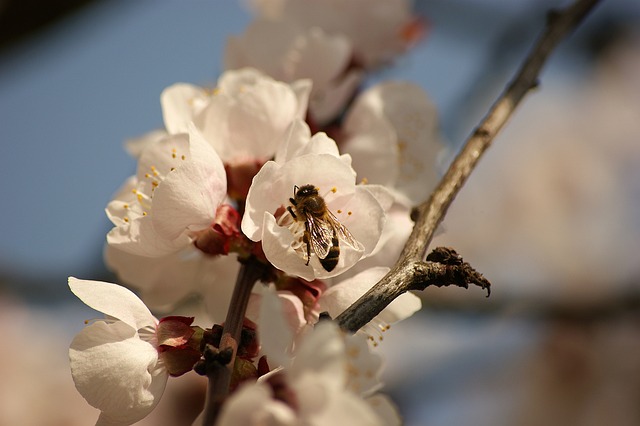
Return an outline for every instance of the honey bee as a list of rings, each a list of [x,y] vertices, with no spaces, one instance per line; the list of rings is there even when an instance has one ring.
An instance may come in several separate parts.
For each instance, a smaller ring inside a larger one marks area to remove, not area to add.
[[[308,184],[300,187],[294,185],[294,197],[289,199],[291,205],[286,208],[295,221],[304,222],[305,229],[302,243],[306,243],[307,258],[306,265],[310,265],[311,249],[317,256],[323,268],[329,272],[335,268],[338,262],[340,254],[340,239],[348,245],[357,249],[359,244],[345,226],[340,223],[327,207],[325,200],[318,193],[318,189],[312,185]]]

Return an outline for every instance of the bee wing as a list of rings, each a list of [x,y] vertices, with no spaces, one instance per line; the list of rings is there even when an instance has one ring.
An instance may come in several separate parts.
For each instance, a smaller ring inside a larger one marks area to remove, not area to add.
[[[310,215],[307,215],[307,222],[309,229],[311,246],[313,250],[320,259],[326,258],[332,245],[333,232],[333,228],[330,222],[326,221],[323,219],[314,218]]]
[[[338,237],[340,241],[341,240],[351,247],[355,249],[359,249],[360,245],[350,232],[330,211],[327,211],[328,215],[328,221]]]

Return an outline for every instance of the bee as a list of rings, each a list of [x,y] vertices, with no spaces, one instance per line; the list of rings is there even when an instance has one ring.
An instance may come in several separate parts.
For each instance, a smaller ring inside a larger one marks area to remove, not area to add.
[[[289,199],[291,205],[286,208],[295,221],[304,222],[305,229],[302,242],[306,244],[307,258],[306,265],[310,265],[311,249],[317,256],[322,266],[326,271],[331,272],[337,265],[340,254],[340,239],[350,246],[357,249],[360,245],[348,230],[329,210],[323,197],[318,194],[318,190],[315,186],[309,184],[299,187],[294,185],[294,197]]]

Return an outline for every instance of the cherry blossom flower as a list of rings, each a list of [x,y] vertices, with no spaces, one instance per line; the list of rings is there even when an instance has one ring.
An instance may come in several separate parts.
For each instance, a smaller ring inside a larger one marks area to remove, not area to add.
[[[280,81],[291,82],[304,78],[312,79],[313,83],[309,104],[310,115],[315,123],[322,124],[328,122],[340,113],[361,82],[363,75],[362,70],[350,66],[353,53],[350,41],[343,34],[328,35],[320,27],[307,27],[291,20],[278,20],[258,19],[252,23],[242,35],[228,38],[224,60],[226,69],[235,69],[243,67],[254,67]]]
[[[374,86],[358,96],[345,118],[340,141],[340,149],[351,155],[359,179],[365,179],[370,183],[380,184],[393,188],[409,199],[406,200],[396,197],[397,201],[405,205],[416,204],[424,200],[437,183],[438,164],[443,147],[439,132],[437,110],[421,87],[407,82],[386,82]]]
[[[307,137],[308,129],[298,123],[293,125],[288,139],[274,161],[267,162],[256,175],[249,190],[241,228],[252,241],[262,241],[262,248],[268,260],[277,268],[310,281],[319,278],[327,278],[338,275],[351,267],[364,256],[371,254],[380,237],[385,219],[385,207],[388,195],[383,188],[355,184],[355,173],[350,166],[350,157],[339,156],[335,142],[322,133]],[[305,221],[295,218],[287,208],[292,206],[291,201],[296,195],[293,191],[305,185],[311,185],[326,204],[326,209],[334,216],[336,221],[347,229],[353,240],[347,241],[337,233],[340,251],[338,261],[334,268],[327,269],[305,242]]]
[[[376,393],[380,387],[379,377],[382,365],[382,359],[368,350],[366,340],[361,336],[345,337],[334,323],[324,322],[317,325],[313,331],[306,335],[297,349],[293,361],[282,370],[276,370],[259,379],[257,383],[243,385],[224,405],[220,414],[219,425],[243,424],[248,425],[268,424],[279,425],[308,424],[388,425],[401,424],[400,418],[393,404],[384,396]],[[263,340],[276,337],[278,330],[272,330],[269,334],[263,333]]]
[[[344,35],[351,43],[354,50],[354,61],[368,68],[390,60],[405,50],[421,36],[423,24],[412,14],[410,1],[406,0],[328,0],[320,2],[311,0],[253,0],[253,5],[259,15],[267,19],[294,22],[305,28],[319,27],[329,35]]]
[[[381,357],[368,351],[366,340],[360,336],[345,337],[332,322],[322,322],[305,337],[296,351],[293,361],[282,370],[277,370],[263,377],[256,383],[241,386],[236,394],[232,395],[222,409],[219,421],[219,425],[243,424],[247,425],[270,424],[276,425],[311,424],[388,425],[400,424],[400,418],[389,400],[379,394],[373,395],[379,388],[379,373],[382,365]],[[277,337],[278,330],[265,327],[270,332],[262,334],[262,341]],[[277,317],[275,313],[264,317],[270,318]]]
[[[137,174],[126,181],[123,187],[107,207],[106,211],[109,218],[115,226],[106,237],[108,243],[131,253],[147,256],[159,256],[177,251],[189,244],[193,232],[207,228],[215,218],[217,208],[226,198],[226,175],[220,158],[197,130],[191,125],[190,132],[171,135],[146,147],[139,157]]]
[[[96,320],[82,330],[72,341],[69,351],[71,371],[77,389],[91,405],[102,411],[96,425],[129,425],[143,418],[153,410],[163,393],[169,374],[179,375],[190,369],[189,358],[192,365],[199,357],[193,348],[184,346],[193,334],[189,319],[173,317],[159,322],[142,302],[130,291],[118,285],[103,282],[82,280],[71,277],[68,282],[72,292],[89,306],[105,314],[104,320]],[[176,350],[183,350],[185,358]],[[179,365],[180,371],[174,370]]]
[[[263,161],[272,158],[283,134],[293,120],[305,117],[311,85],[310,80],[297,80],[289,84],[275,80],[252,67],[224,72],[218,80],[216,88],[211,91],[184,83],[175,84],[164,90],[161,98],[165,125],[170,133],[184,132],[189,123],[193,122],[220,156],[225,164],[238,162],[247,158],[255,158]]]

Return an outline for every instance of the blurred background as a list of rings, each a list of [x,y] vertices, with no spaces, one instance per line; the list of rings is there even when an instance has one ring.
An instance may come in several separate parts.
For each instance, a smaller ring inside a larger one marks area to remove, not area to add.
[[[492,147],[454,203],[434,244],[452,246],[493,283],[490,300],[479,289],[439,288],[423,292],[424,311],[387,332],[381,348],[387,358],[386,387],[410,425],[640,425],[640,89],[640,4],[633,0],[604,0],[578,31],[555,52],[541,77],[541,88],[529,96]],[[122,147],[123,142],[162,125],[159,96],[162,89],[178,80],[202,85],[214,84],[222,69],[222,53],[227,35],[241,33],[252,18],[242,3],[204,1],[0,0],[0,200],[0,329],[6,340],[0,349],[0,425],[87,425],[98,417],[75,390],[68,370],[67,349],[71,339],[94,314],[68,292],[66,277],[113,280],[102,261],[103,240],[110,226],[103,210],[117,188],[136,168]],[[414,4],[429,26],[425,39],[392,66],[373,75],[368,83],[394,78],[412,81],[423,86],[440,109],[443,131],[452,151],[459,147],[496,98],[543,27],[546,11],[566,2],[539,0],[417,0]],[[177,411],[198,404],[202,382],[183,377],[172,382],[158,410],[141,424],[191,424]]]

